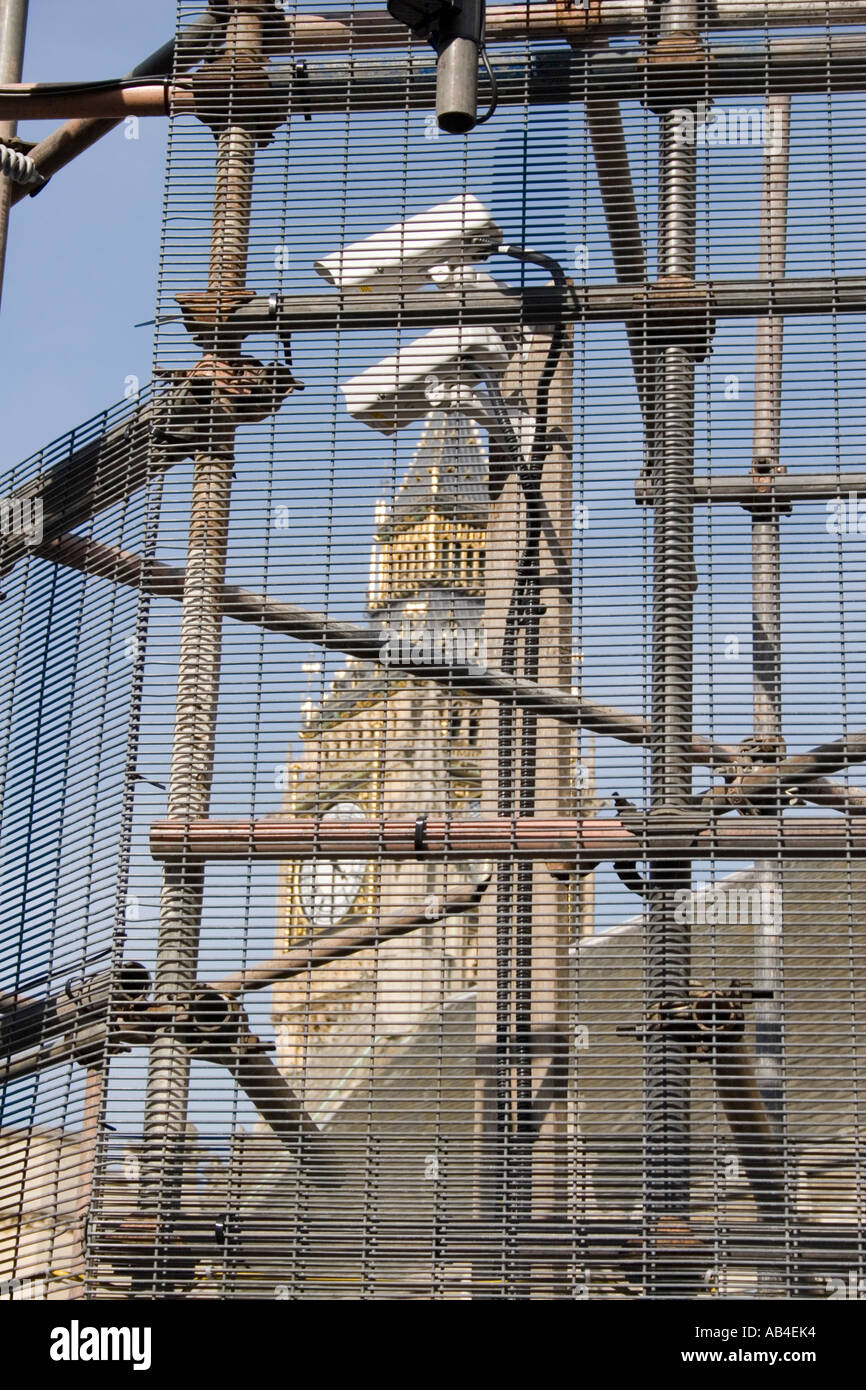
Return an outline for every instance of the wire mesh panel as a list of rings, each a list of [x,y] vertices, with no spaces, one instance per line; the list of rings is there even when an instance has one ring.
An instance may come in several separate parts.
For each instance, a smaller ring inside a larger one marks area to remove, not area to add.
[[[44,500],[38,536],[4,535],[4,732],[8,930],[0,1027],[8,1083],[0,1145],[4,1278],[49,1277],[61,1296],[350,1299],[835,1297],[864,1277],[860,1051],[864,1021],[862,792],[847,775],[863,756],[861,339],[866,292],[860,224],[866,7],[853,4],[613,3],[489,11],[475,129],[453,135],[436,123],[436,53],[373,6],[228,5],[189,77],[187,48],[173,78],[153,391],[54,447],[7,481],[8,512]],[[180,0],[181,32],[199,8]]]

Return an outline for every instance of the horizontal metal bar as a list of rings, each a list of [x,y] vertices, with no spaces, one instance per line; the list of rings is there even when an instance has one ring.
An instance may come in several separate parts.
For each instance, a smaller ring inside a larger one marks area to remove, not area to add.
[[[718,317],[751,317],[793,314],[866,313],[866,276],[828,276],[777,280],[716,280],[673,286],[658,282],[640,286],[621,284],[590,286],[569,285],[562,294],[553,287],[535,286],[510,292],[482,291],[458,295],[431,290],[392,296],[327,294],[258,296],[231,314],[231,327],[244,335],[274,329],[282,333],[406,329],[464,324],[547,324],[560,320],[571,322],[654,322],[660,335],[672,312],[681,320],[693,315],[697,326]]]
[[[156,860],[279,860],[317,857],[323,859],[443,860],[504,859],[573,861],[582,870],[604,861],[629,862],[651,859],[841,858],[866,856],[866,819],[749,817],[719,821],[708,828],[705,818],[646,816],[627,828],[619,819],[501,819],[473,822],[429,820],[424,827],[423,850],[418,850],[416,821],[394,820],[360,823],[340,823],[309,819],[158,821],[151,826],[150,849]]]
[[[125,78],[113,82],[88,84],[50,83],[7,84],[0,88],[0,120],[75,118],[117,121],[128,115],[149,116],[168,116],[172,107],[178,112],[194,110],[192,94],[188,88],[174,87],[167,81],[125,85]]]
[[[508,1223],[508,1260],[583,1267],[587,1260],[631,1267],[639,1280],[648,1240],[667,1248],[668,1258],[677,1262],[681,1270],[703,1273],[711,1262],[764,1268],[786,1263],[795,1251],[798,1273],[855,1270],[862,1255],[862,1232],[853,1218],[849,1223],[801,1220],[695,1220],[667,1231],[654,1231],[650,1220],[638,1214],[629,1217],[539,1218]],[[275,1283],[284,1278],[286,1252],[296,1249],[299,1227],[298,1212],[279,1200],[277,1186],[264,1201],[232,1210],[228,1232],[221,1226],[218,1238],[214,1209],[179,1211],[175,1225],[176,1248],[218,1266],[221,1256],[251,1260],[257,1272],[270,1268]],[[502,1263],[503,1221],[444,1219],[420,1221],[404,1213],[397,1218],[377,1215],[375,1223],[376,1259],[401,1263],[436,1260],[480,1262]],[[368,1259],[372,1234],[360,1208],[347,1207],[344,1215],[324,1217],[308,1209],[302,1218],[305,1245],[327,1260],[331,1270],[339,1270],[338,1259]],[[109,1220],[101,1225],[95,1244],[110,1262],[150,1262],[156,1226],[137,1216],[133,1241],[128,1223]],[[363,1171],[370,1141],[360,1137],[356,1142],[341,1136],[343,1162]],[[619,1133],[611,1140],[621,1147],[629,1140]],[[354,1273],[344,1269],[335,1276],[349,1281]]]
[[[539,41],[563,38],[567,30],[572,43],[609,35],[639,33],[651,22],[653,8],[643,0],[597,0],[585,9],[576,6],[566,12],[555,4],[489,5],[486,12],[486,42],[492,44],[526,38]],[[406,47],[407,43],[426,44],[414,37],[384,9],[320,15],[299,13],[286,19],[268,33],[268,50],[302,55],[326,52],[355,52]],[[713,0],[701,22],[709,29],[866,23],[866,0]]]
[[[499,105],[557,105],[592,99],[643,101],[652,109],[668,109],[694,101],[781,93],[814,94],[866,91],[866,35],[828,35],[819,46],[809,39],[770,39],[759,45],[707,47],[698,57],[649,62],[642,49],[540,49],[527,56],[494,57],[491,61],[497,84]],[[432,57],[418,58],[402,59],[351,59],[346,62],[319,61],[276,65],[271,68],[270,91],[283,100],[286,114],[320,115],[429,108],[435,104],[436,64]],[[0,119],[37,119],[68,116],[114,120],[131,114],[142,116],[195,113],[195,99],[190,83],[127,86],[112,82],[90,84],[10,84],[0,89]]]
[[[739,504],[747,506],[786,505],[798,501],[844,499],[849,493],[866,494],[866,473],[828,470],[824,472],[798,473],[777,472],[769,473],[758,482],[752,475],[740,475],[705,477],[695,476],[693,483],[693,500],[696,505],[723,504]],[[635,481],[635,501],[641,505],[651,505],[653,501],[653,486],[651,478],[641,477]]]
[[[647,19],[647,7],[643,0],[594,0],[585,9],[579,3],[567,11],[553,3],[536,3],[516,5],[487,5],[484,36],[488,45],[525,39],[541,41],[568,37],[572,43],[603,36],[639,31]],[[428,41],[414,36],[385,9],[366,11],[347,11],[324,15],[296,13],[273,25],[267,32],[267,45],[270,54],[289,53],[300,55],[328,52],[335,53],[406,48],[408,43],[429,50]]]
[[[866,36],[853,34],[823,36],[820,45],[807,38],[773,39],[747,45],[708,46],[697,61],[647,62],[643,48],[538,49],[527,55],[492,55],[491,64],[496,77],[499,105],[561,105],[593,98],[647,102],[651,107],[680,105],[686,97],[714,99],[748,96],[759,98],[777,92],[808,94],[861,91],[866,87]],[[285,86],[290,111],[315,115],[432,108],[435,101],[436,65],[431,56],[306,62],[300,81],[296,66],[275,66],[273,84]]]

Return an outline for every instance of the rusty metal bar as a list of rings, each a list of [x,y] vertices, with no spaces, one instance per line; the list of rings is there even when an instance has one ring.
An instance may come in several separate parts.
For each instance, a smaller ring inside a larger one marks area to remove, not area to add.
[[[488,45],[526,39],[540,41],[567,38],[574,44],[604,35],[623,34],[640,29],[646,18],[646,6],[642,0],[592,0],[585,6],[578,0],[578,4],[548,3],[487,6],[485,38]],[[427,49],[426,40],[417,39],[386,10],[348,11],[324,15],[297,13],[274,25],[268,32],[268,49],[273,54],[306,55],[316,53],[337,53],[406,48],[407,44]]]
[[[168,81],[162,83],[128,82],[121,79],[115,82],[82,85],[38,83],[8,83],[0,88],[0,112],[6,120],[33,120],[52,119],[70,116],[91,120],[111,120],[114,125],[128,115],[149,116],[168,116],[173,111],[194,110],[191,91],[171,85]]]
[[[186,564],[181,615],[175,721],[168,794],[169,814],[184,817],[206,816],[210,802],[221,656],[222,603],[234,452],[234,420],[219,419],[216,410],[194,458]],[[157,1291],[170,1276],[172,1223],[181,1199],[191,1058],[176,1018],[158,1030],[150,1050],[144,1123],[145,1161],[142,1202],[157,1213],[157,1247],[152,1274]],[[228,125],[219,132],[208,286],[217,301],[219,318],[222,297],[244,291],[252,182],[256,143],[254,133],[240,125]],[[164,867],[153,1001],[157,1007],[191,995],[196,980],[204,882],[203,866],[184,856]],[[261,53],[262,18],[255,0],[232,0],[225,47],[230,60],[254,58]],[[220,340],[217,334],[213,356],[220,358]]]
[[[695,350],[672,333],[652,351],[653,427],[646,452],[655,487],[653,519],[652,699],[650,795],[655,816],[675,816],[689,804],[692,776],[690,752],[693,692],[694,514],[688,491],[694,471],[694,406]],[[653,1289],[670,1279],[681,1296],[686,1291],[677,1262],[667,1258],[655,1244],[656,1222],[689,1212],[691,1173],[690,1059],[676,1041],[657,1031],[644,1039],[644,1208],[651,1225],[650,1276]],[[692,888],[689,855],[678,861],[649,857],[643,987],[647,1012],[688,991],[691,965],[691,932],[689,922],[678,919],[675,909],[678,894]],[[695,270],[696,220],[696,146],[677,140],[679,117],[695,113],[687,92],[676,109],[662,113],[659,122],[658,276],[691,281]],[[660,13],[660,42],[697,27],[696,0],[663,0]]]
[[[646,279],[646,265],[642,234],[636,206],[624,129],[619,105],[615,102],[595,99],[586,101],[586,121],[590,136],[617,280],[621,283],[642,284]],[[647,381],[647,357],[645,336],[638,325],[630,324],[625,327],[646,431],[650,431],[652,403]]]
[[[751,859],[777,854],[782,859],[866,856],[866,818],[843,822],[834,817],[747,817],[720,821],[708,827],[705,820],[652,814],[627,827],[619,819],[527,818],[462,821],[430,820],[426,823],[423,850],[418,850],[416,821],[386,820],[346,823],[305,818],[278,820],[250,820],[164,819],[151,825],[150,846],[154,858],[171,862],[244,861],[310,858],[314,855],[324,860],[374,858],[410,860],[420,857],[431,860],[509,859],[570,861],[583,872],[604,861],[634,862],[653,856],[668,861],[704,859]]]
[[[644,0],[594,0],[584,8],[579,1],[575,4],[536,3],[487,6],[486,37],[488,44],[525,39],[541,41],[566,37],[575,45],[612,35],[640,33],[653,19],[653,7]],[[397,23],[387,11],[350,11],[326,15],[296,14],[268,32],[269,51],[300,55],[405,48],[407,43],[424,43],[409,36],[404,25]],[[862,0],[765,0],[713,0],[702,22],[709,29],[755,27],[866,23],[866,2]]]
[[[498,85],[500,105],[562,105],[587,99],[645,101],[654,109],[674,109],[685,101],[742,96],[760,97],[773,92],[810,94],[862,91],[866,82],[863,64],[866,40],[861,34],[831,34],[818,45],[810,38],[769,38],[747,44],[720,44],[673,59],[648,61],[645,45],[611,48],[535,48],[527,54],[492,54],[490,63]],[[349,110],[360,113],[412,109],[430,109],[434,105],[436,68],[432,57],[411,54],[409,58],[359,57],[341,61],[315,60],[304,63],[304,81],[298,84],[295,65],[273,64],[274,86],[285,90],[292,111],[309,110],[312,115]]]
[[[653,109],[670,110],[689,100],[778,93],[861,92],[866,86],[866,38],[856,34],[832,36],[824,53],[809,39],[773,39],[747,46],[724,45],[706,50],[705,59],[645,63],[642,50],[539,49],[526,58],[494,57],[491,62],[499,91],[499,105],[556,105],[593,98],[604,100],[646,100]],[[299,83],[296,64],[273,66],[270,88],[284,100],[287,113],[366,112],[430,108],[435,97],[436,62],[377,58],[334,63],[320,61],[304,64],[303,81]],[[195,111],[195,98],[190,83],[160,84],[120,80],[89,84],[10,84],[0,90],[0,112],[7,118],[48,118],[64,116],[118,120],[128,115],[155,116]]]

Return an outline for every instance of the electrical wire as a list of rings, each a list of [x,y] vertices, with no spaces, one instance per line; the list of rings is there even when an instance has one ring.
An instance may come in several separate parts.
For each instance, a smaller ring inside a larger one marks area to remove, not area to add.
[[[489,59],[486,44],[482,43],[479,52],[480,61],[484,68],[490,82],[491,92],[490,102],[484,115],[476,119],[476,126],[483,125],[493,117],[498,107],[498,81]]]

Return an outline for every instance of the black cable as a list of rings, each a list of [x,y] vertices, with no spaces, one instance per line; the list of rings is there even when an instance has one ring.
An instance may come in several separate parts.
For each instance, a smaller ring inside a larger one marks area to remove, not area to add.
[[[498,102],[498,82],[489,60],[486,44],[482,44],[479,51],[480,62],[484,68],[489,80],[491,88],[490,102],[487,110],[483,116],[477,118],[476,126],[485,123],[490,120],[497,110]]]
[[[23,90],[17,86],[0,86],[0,103],[4,98],[19,100],[35,100],[48,96],[71,96],[110,91],[117,91],[162,85],[170,81],[166,75],[146,77],[111,79],[72,83],[39,83]]]

